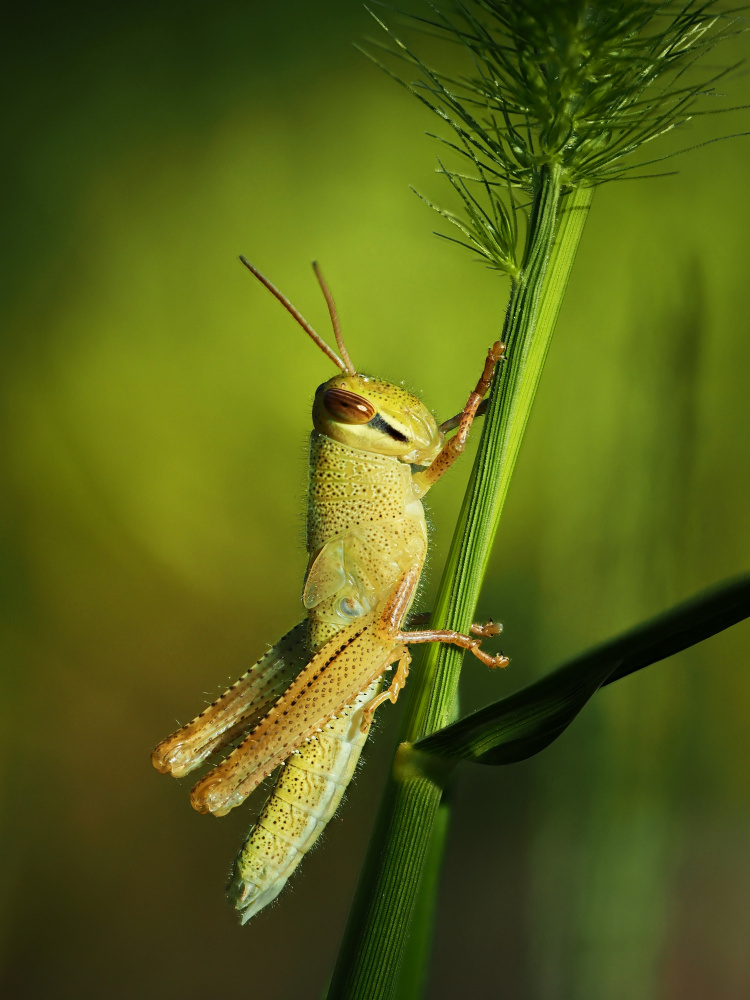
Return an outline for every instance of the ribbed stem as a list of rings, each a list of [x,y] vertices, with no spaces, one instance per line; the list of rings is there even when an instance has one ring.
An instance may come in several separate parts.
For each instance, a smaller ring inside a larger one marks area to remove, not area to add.
[[[441,872],[450,820],[450,795],[444,793],[435,818],[421,881],[395,991],[394,1000],[413,1000],[422,996],[427,984],[432,944],[437,914]]]
[[[466,630],[472,621],[505,498],[591,198],[591,189],[578,189],[562,201],[559,168],[543,167],[531,213],[523,271],[513,287],[503,330],[508,360],[495,379],[476,460],[443,576],[432,625]],[[393,995],[442,795],[443,775],[421,773],[402,746],[378,816],[328,996],[329,1000],[386,1000]],[[451,719],[463,655],[451,647],[433,645],[413,679],[404,737],[408,744],[446,725]]]

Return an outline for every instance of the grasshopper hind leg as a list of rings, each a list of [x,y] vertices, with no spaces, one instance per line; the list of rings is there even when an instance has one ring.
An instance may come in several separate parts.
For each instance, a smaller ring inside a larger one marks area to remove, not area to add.
[[[367,733],[371,724],[375,710],[388,699],[395,705],[400,691],[404,686],[409,673],[409,668],[411,661],[410,654],[406,646],[397,651],[399,656],[396,672],[389,687],[380,693],[367,704],[363,711],[360,725],[362,733]]]
[[[193,720],[162,741],[152,753],[152,763],[157,770],[179,778],[189,774],[216,752],[255,725],[304,667],[307,661],[307,622],[305,619],[292,629],[234,684]]]

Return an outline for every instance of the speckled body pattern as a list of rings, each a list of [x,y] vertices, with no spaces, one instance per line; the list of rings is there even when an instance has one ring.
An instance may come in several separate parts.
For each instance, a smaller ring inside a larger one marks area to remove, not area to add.
[[[390,597],[397,580],[410,568],[420,572],[428,544],[423,506],[414,493],[410,467],[394,458],[351,449],[313,431],[310,448],[310,485],[308,498],[307,547],[311,558],[302,597],[309,613],[309,649],[316,654],[253,734],[257,747],[259,768],[236,791],[241,798],[288,754],[284,737],[273,734],[302,729],[302,734],[235,863],[229,894],[246,921],[277,896],[288,878],[331,819],[352,776],[366,737],[360,726],[362,708],[378,693],[383,672],[399,653],[392,640],[379,635],[375,626],[377,612]],[[299,713],[295,713],[305,689],[315,692]],[[359,617],[352,623],[353,609]]]
[[[367,736],[360,727],[361,710],[379,691],[381,683],[378,679],[342,711],[338,718],[328,723],[323,732],[289,757],[282,769],[276,785],[235,861],[229,888],[230,899],[241,913],[242,924],[276,898],[307,851],[311,848],[333,816],[352,777]]]
[[[244,676],[194,720],[159,744],[151,756],[157,769],[180,778],[241,736],[245,739],[195,784],[190,797],[196,810],[222,816],[241,803],[266,778],[281,766],[279,778],[236,860],[228,893],[245,921],[276,897],[291,873],[333,815],[352,776],[374,712],[384,699],[395,701],[408,673],[408,642],[449,641],[470,649],[489,666],[501,666],[508,660],[478,651],[479,641],[450,631],[402,632],[402,624],[414,598],[427,550],[427,530],[421,498],[461,452],[465,437],[502,346],[498,342],[489,353],[482,378],[463,411],[458,435],[447,442],[425,405],[401,387],[347,370],[317,388],[313,409],[307,523],[308,566],[302,596],[307,617],[270,650]],[[399,664],[386,691],[380,691],[383,674],[395,663]]]

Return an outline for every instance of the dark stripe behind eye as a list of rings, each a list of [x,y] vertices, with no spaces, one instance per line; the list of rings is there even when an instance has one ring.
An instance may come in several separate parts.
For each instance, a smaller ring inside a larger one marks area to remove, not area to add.
[[[408,440],[407,436],[402,433],[388,423],[380,414],[376,414],[369,422],[369,426],[386,433],[395,440],[406,443]]]

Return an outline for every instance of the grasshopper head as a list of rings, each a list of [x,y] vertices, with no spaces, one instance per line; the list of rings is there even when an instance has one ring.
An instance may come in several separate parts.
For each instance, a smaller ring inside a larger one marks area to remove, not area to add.
[[[316,344],[340,370],[341,374],[322,384],[316,392],[313,413],[314,426],[318,432],[352,448],[397,458],[406,463],[422,466],[430,465],[442,447],[444,435],[432,415],[420,400],[399,386],[357,373],[346,348],[332,295],[316,262],[313,266],[328,306],[340,357],[330,348],[286,297],[244,257],[239,257],[243,264],[276,297]]]
[[[316,431],[352,448],[397,458],[406,463],[423,466],[432,462],[442,446],[443,437],[433,416],[420,400],[401,387],[366,375],[347,373],[338,375],[318,387],[313,406],[313,420]]]

